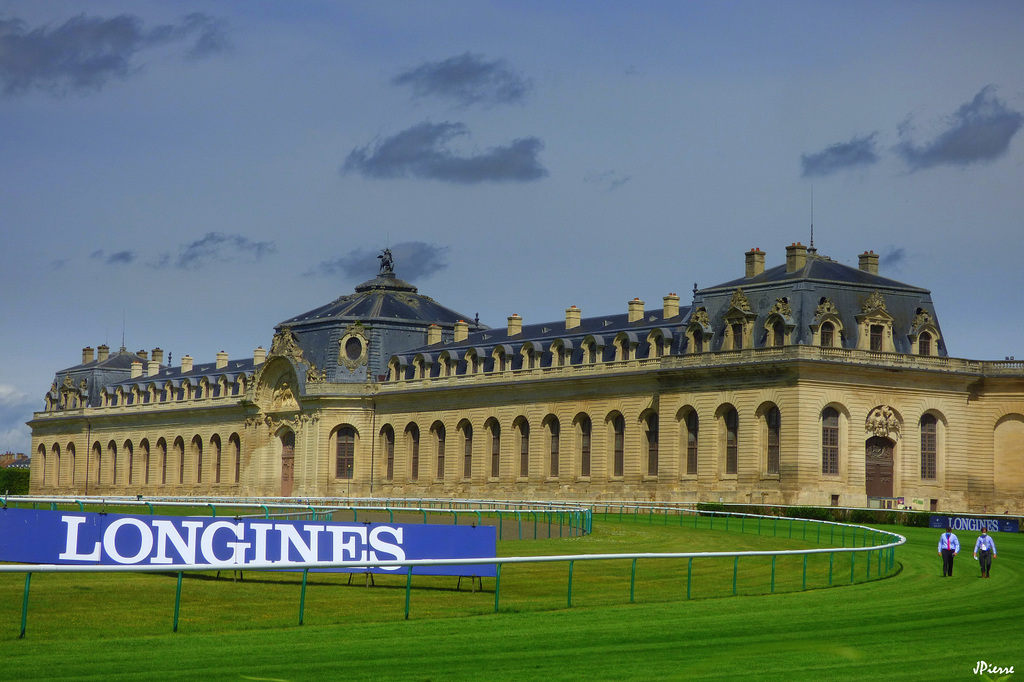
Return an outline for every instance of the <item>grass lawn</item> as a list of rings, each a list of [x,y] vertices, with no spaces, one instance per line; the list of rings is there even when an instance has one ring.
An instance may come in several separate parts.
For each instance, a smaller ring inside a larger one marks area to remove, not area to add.
[[[454,591],[454,578],[414,578],[410,620],[404,620],[405,576],[377,576],[374,587],[365,588],[363,578],[311,573],[305,603],[305,625],[298,627],[299,578],[294,574],[246,573],[243,581],[209,575],[185,576],[178,634],[171,633],[176,577],[163,575],[35,574],[32,579],[27,639],[19,640],[23,574],[0,574],[0,672],[4,679],[450,680],[467,679],[938,679],[985,679],[972,673],[978,660],[1024,672],[1024,535],[996,535],[999,553],[989,580],[980,579],[970,553],[975,535],[964,532],[954,578],[942,579],[937,530],[891,527],[909,539],[897,552],[900,573],[885,580],[868,580],[863,554],[854,565],[857,583],[849,586],[850,558],[837,554],[833,567],[835,588],[827,588],[828,556],[809,561],[807,591],[802,591],[802,560],[778,559],[774,594],[770,594],[771,560],[741,559],[733,598],[733,559],[694,560],[691,599],[686,600],[687,561],[639,561],[633,603],[629,603],[631,562],[577,562],[573,571],[572,608],[567,608],[568,567],[564,564],[507,565],[502,572],[499,613],[494,613],[494,580],[486,578],[483,592]],[[819,547],[813,540],[765,537],[715,526],[715,530],[597,519],[590,537],[499,543],[501,555]]]

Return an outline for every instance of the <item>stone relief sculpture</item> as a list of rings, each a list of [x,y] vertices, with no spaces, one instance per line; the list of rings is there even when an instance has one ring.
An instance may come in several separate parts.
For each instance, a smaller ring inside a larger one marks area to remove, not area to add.
[[[749,300],[741,288],[738,288],[733,294],[730,303],[730,308],[737,308],[745,312],[750,312],[751,308]]]
[[[826,298],[818,305],[815,311],[815,319],[820,319],[825,316],[830,315],[838,316],[839,313],[837,308],[831,300]]]
[[[898,417],[893,409],[886,405],[882,405],[875,408],[868,414],[865,427],[867,432],[875,436],[889,438],[893,440],[898,440],[900,436],[900,422]]]
[[[308,364],[304,357],[296,336],[290,327],[284,327],[274,336],[269,354],[272,356],[282,356],[289,357],[298,362]]]
[[[875,290],[870,294],[865,302],[862,312],[881,311],[887,312],[884,298],[879,290]]]
[[[778,314],[785,318],[792,318],[792,310],[787,298],[777,298],[769,314]]]

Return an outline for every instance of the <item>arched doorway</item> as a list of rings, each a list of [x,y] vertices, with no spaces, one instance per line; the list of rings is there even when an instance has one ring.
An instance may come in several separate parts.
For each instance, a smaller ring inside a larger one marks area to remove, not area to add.
[[[290,497],[293,491],[294,475],[294,457],[295,433],[290,430],[284,430],[279,435],[281,443],[281,496],[286,497]]]
[[[875,436],[866,440],[865,451],[865,477],[866,493],[868,498],[893,498],[894,442],[886,437]]]

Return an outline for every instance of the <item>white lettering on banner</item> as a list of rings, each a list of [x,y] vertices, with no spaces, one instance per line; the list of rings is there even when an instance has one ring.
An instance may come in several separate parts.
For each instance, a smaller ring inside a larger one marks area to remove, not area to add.
[[[277,564],[313,563],[319,561],[405,561],[408,555],[403,547],[404,528],[385,525],[365,526],[227,521],[153,519],[132,516],[115,518],[103,531],[99,539],[86,539],[80,528],[89,521],[87,516],[64,515],[60,518],[66,526],[64,551],[59,554],[60,561],[99,562],[105,559],[118,564],[149,564],[153,565],[227,563],[243,566],[248,563]],[[324,532],[330,533],[329,543],[323,547],[319,541]],[[95,526],[87,526],[86,531],[100,532]],[[399,567],[378,567],[384,570],[398,570]]]
[[[119,564],[132,564],[137,563],[149,555],[153,546],[153,537],[151,528],[139,519],[129,517],[117,519],[108,526],[103,535],[103,548],[107,555]],[[133,526],[140,532],[140,544],[138,552],[132,556],[122,556],[116,548],[116,540],[119,529],[126,526]]]
[[[982,519],[955,517],[950,517],[949,522],[950,526],[955,530],[977,531],[986,530],[990,532],[998,532],[999,528],[998,521],[993,519]]]
[[[385,526],[378,526],[371,531],[370,536],[370,545],[375,551],[370,551],[370,560],[373,561],[380,559],[386,561],[391,560],[400,561],[404,561],[406,557],[404,550],[399,546],[403,540],[403,529],[399,528],[392,528]],[[398,544],[389,543],[384,541],[379,537],[385,533],[390,533]],[[376,551],[389,553],[395,558],[391,559],[386,559],[377,556]],[[379,567],[383,570],[397,570],[401,567],[394,566],[392,567]]]
[[[172,521],[156,519],[151,522],[157,530],[157,554],[150,563],[159,564],[183,563],[188,564],[195,564],[196,550],[196,538],[198,529],[203,528],[203,521],[182,521],[181,525],[187,532],[188,537],[187,541],[183,538]],[[181,562],[176,562],[166,554],[167,547],[168,539],[181,557]]]
[[[987,672],[1000,675],[1007,675],[1014,674],[1014,666],[1006,667],[1000,667],[989,664],[984,661],[978,661],[973,671],[976,674],[983,674]]]
[[[68,524],[65,551],[59,555],[59,559],[70,561],[99,561],[101,552],[101,543],[97,540],[93,551],[88,554],[82,554],[78,552],[78,534],[79,526],[86,521],[86,517],[66,516],[62,516],[62,521]]]

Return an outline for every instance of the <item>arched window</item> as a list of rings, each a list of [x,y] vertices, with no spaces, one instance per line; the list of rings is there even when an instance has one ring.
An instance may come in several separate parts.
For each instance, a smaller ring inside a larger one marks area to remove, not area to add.
[[[41,444],[40,443],[37,454],[39,458],[40,466],[40,483],[45,486],[46,482],[46,450],[45,445]]]
[[[937,418],[930,414],[926,414],[921,417],[920,423],[921,435],[921,479],[935,479],[937,475]]]
[[[167,484],[167,445],[165,440],[162,437],[158,442],[157,446],[159,463],[161,475],[160,484]]]
[[[344,426],[338,429],[336,437],[336,478],[341,479],[352,479],[354,471],[354,452],[356,436],[355,429],[349,426]]]
[[[823,322],[820,327],[820,347],[834,347],[834,336],[835,326],[830,322]]]
[[[500,425],[495,421],[491,421],[487,427],[490,433],[491,447],[491,464],[490,475],[493,479],[499,477],[500,469]]]
[[[463,465],[463,478],[469,480],[472,476],[472,463],[473,433],[472,426],[467,423],[462,427],[464,467]]]
[[[880,352],[883,348],[883,341],[885,328],[883,325],[873,324],[870,327],[870,350]]]
[[[772,345],[775,347],[781,347],[785,345],[785,324],[780,320],[776,320],[772,326]]]
[[[698,447],[699,419],[696,411],[690,411],[687,415],[686,421],[687,437],[687,459],[686,470],[688,475],[696,475],[698,462]]]
[[[175,441],[174,446],[176,451],[178,464],[178,484],[184,484],[185,480],[185,446],[182,438],[178,437]]]
[[[732,350],[741,350],[743,346],[744,324],[736,322],[731,324],[732,342]]]
[[[143,463],[143,482],[145,486],[151,483],[150,475],[151,461],[150,448],[149,441],[145,439],[140,442],[140,448],[142,453]]]
[[[407,428],[408,445],[410,454],[410,481],[418,481],[420,461],[420,432],[416,424],[410,424]]]
[[[560,428],[560,424],[557,418],[553,418],[548,421],[549,437],[549,453],[550,457],[549,472],[549,476],[554,477],[559,477]]]
[[[624,453],[625,421],[621,414],[617,414],[612,418],[613,440],[613,476],[618,477],[623,476],[624,466]]]
[[[129,486],[133,484],[134,474],[133,476],[134,468],[134,457],[133,446],[130,440],[124,443],[124,449],[127,455],[127,483]]]
[[[211,447],[213,451],[214,470],[213,474],[214,484],[221,484],[222,456],[222,443],[219,435],[215,434],[211,438]]]
[[[765,415],[767,435],[766,443],[767,447],[766,457],[767,471],[768,474],[779,474],[780,470],[780,424],[781,420],[779,408],[773,406]]]
[[[383,454],[385,462],[385,480],[389,481],[393,480],[394,474],[395,437],[393,428],[389,425],[385,425],[381,431]]]
[[[236,434],[232,434],[229,438],[229,446],[233,463],[233,482],[237,484],[240,480],[240,464],[241,458],[240,437]]]
[[[725,474],[736,474],[738,470],[738,412],[733,408],[729,408],[724,415],[724,420],[726,432],[726,461]]]
[[[831,407],[827,407],[821,412],[822,424],[822,474],[837,475],[839,471],[839,414],[837,410]]]
[[[702,330],[698,328],[693,331],[693,353],[702,353],[704,350],[704,335]]]
[[[580,438],[580,475],[588,478],[591,474],[591,456],[592,434],[592,424],[591,419],[585,415],[579,420]]]
[[[107,446],[108,454],[111,464],[112,477],[111,478],[111,484],[116,486],[118,479],[118,468],[117,447],[115,441],[110,441]],[[99,476],[99,472],[97,483],[100,483]]]
[[[96,441],[93,446],[92,451],[92,457],[95,462],[96,472],[96,479],[95,481],[98,485],[101,481],[102,469],[102,455],[100,442]]]
[[[927,356],[931,355],[931,348],[932,344],[931,335],[927,332],[922,332],[918,338],[918,345],[919,355],[923,356]]]
[[[529,423],[525,420],[521,420],[518,424],[518,434],[520,456],[519,477],[526,478],[529,474]]]
[[[75,485],[76,465],[76,450],[73,443],[69,443],[67,446],[67,450],[70,468],[68,480],[69,484],[73,486]]]
[[[440,481],[445,479],[445,451],[446,431],[444,425],[440,423],[436,423],[432,429],[435,435],[436,461],[436,479]]]
[[[645,421],[645,433],[647,444],[647,476],[657,476],[659,471],[659,422],[657,414],[650,414]]]
[[[203,444],[200,436],[196,435],[192,440],[191,446],[193,453],[193,458],[195,462],[196,470],[195,479],[196,483],[202,483],[203,477]]]
[[[52,448],[53,459],[55,468],[55,485],[60,486],[61,462],[61,453],[59,444],[55,443]]]

